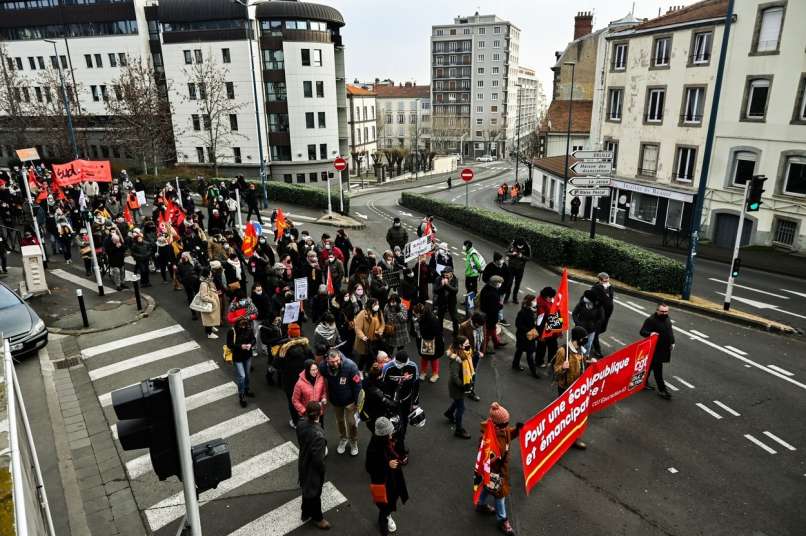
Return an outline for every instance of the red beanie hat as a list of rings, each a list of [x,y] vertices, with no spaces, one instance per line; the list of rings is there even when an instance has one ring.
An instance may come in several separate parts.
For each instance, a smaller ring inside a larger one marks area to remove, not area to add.
[[[489,417],[493,422],[495,424],[504,424],[509,422],[510,417],[509,413],[506,408],[505,408],[496,402],[490,404]]]
[[[297,337],[301,336],[301,332],[300,327],[297,323],[293,323],[289,324],[287,329],[287,333],[289,337]]]

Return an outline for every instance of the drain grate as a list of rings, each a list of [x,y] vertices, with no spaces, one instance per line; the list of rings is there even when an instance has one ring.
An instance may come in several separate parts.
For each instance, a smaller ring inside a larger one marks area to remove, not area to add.
[[[81,362],[79,357],[72,357],[53,362],[55,369],[62,369],[69,368],[73,366],[77,365]]]

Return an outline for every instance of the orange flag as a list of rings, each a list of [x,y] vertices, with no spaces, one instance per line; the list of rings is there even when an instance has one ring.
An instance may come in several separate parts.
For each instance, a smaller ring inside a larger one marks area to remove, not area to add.
[[[568,279],[567,268],[563,268],[561,282],[552,303],[551,309],[547,315],[545,322],[545,327],[540,339],[546,339],[558,335],[566,330],[570,329],[570,320],[568,298]]]
[[[331,271],[330,267],[328,267],[327,276],[326,286],[327,290],[327,294],[331,296],[335,294],[335,290],[332,279],[331,275]]]
[[[250,221],[245,227],[244,236],[242,242],[242,251],[246,257],[251,257],[253,254],[258,242],[258,236],[254,223]]]
[[[277,231],[277,235],[276,239],[280,240],[283,236],[287,227],[288,227],[288,223],[282,209],[278,208],[277,211],[277,216],[275,220],[275,223]]]
[[[491,465],[495,460],[500,459],[501,453],[496,437],[495,427],[491,419],[487,419],[485,429],[479,447],[474,471],[473,492],[473,503],[477,504],[480,495],[483,489],[490,483]]]
[[[129,224],[134,224],[134,220],[130,212],[129,207],[127,202],[124,206],[124,209],[123,214],[125,221]]]

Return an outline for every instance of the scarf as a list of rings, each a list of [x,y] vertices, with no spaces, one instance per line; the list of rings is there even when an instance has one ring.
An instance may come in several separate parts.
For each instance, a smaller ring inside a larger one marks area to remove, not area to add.
[[[241,267],[240,263],[237,259],[235,260],[231,259],[227,259],[228,264],[229,264],[234,268],[236,275],[236,280],[241,280]]]
[[[337,329],[335,326],[331,328],[331,327],[324,323],[319,323],[315,329],[315,334],[322,338],[330,344],[335,343],[338,334]]]

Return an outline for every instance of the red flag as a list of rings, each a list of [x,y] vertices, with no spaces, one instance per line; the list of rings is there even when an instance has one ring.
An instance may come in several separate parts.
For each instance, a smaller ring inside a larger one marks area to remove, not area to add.
[[[134,224],[134,220],[130,212],[129,207],[127,202],[124,206],[124,209],[123,214],[125,221],[129,224]]]
[[[487,419],[485,429],[480,443],[474,470],[473,494],[473,502],[477,505],[480,494],[486,485],[490,484],[491,464],[497,459],[501,458],[501,453],[496,436],[495,427],[491,419]]]
[[[250,257],[252,256],[256,247],[258,242],[258,238],[254,224],[250,221],[246,225],[242,242],[242,250],[245,256]]]
[[[48,195],[48,193],[47,189],[43,189],[41,190],[40,190],[35,200],[36,203],[39,203],[47,199]]]
[[[327,291],[328,296],[332,296],[335,294],[335,290],[332,279],[330,266],[329,268],[328,266],[326,285]]]
[[[63,200],[67,198],[66,197],[61,187],[55,182],[55,181],[51,183],[51,190],[54,195],[55,199],[59,200]]]
[[[551,309],[545,322],[545,327],[540,339],[546,339],[561,333],[569,329],[570,325],[568,298],[568,281],[567,268],[563,268],[561,283],[553,300]]]
[[[277,235],[276,239],[279,240],[282,238],[288,225],[287,221],[282,209],[278,208],[277,211],[277,215],[275,221]]]
[[[29,167],[28,170],[28,179],[29,185],[33,188],[40,188],[40,185],[33,167]]]

